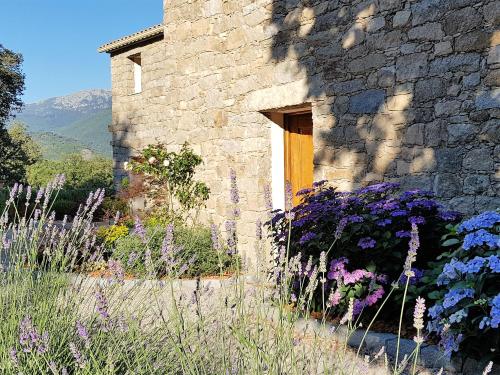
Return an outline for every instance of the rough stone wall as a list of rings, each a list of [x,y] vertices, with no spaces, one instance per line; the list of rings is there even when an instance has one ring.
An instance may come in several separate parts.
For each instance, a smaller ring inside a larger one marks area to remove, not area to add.
[[[311,102],[314,123],[315,179],[330,179],[342,189],[351,189],[371,181],[400,181],[405,189],[416,187],[433,190],[449,205],[468,213],[500,206],[498,174],[500,125],[500,34],[497,30],[500,19],[500,2],[491,0],[369,0],[300,1],[296,0],[164,0],[164,39],[112,55],[113,97],[113,130],[117,176],[123,175],[123,164],[134,150],[160,139],[176,148],[186,140],[204,157],[205,163],[201,175],[213,192],[207,208],[207,219],[222,223],[229,210],[229,167],[234,168],[238,175],[241,198],[240,240],[251,255],[256,221],[264,210],[263,189],[270,181],[271,154],[270,121],[262,112]],[[141,51],[143,72],[143,93],[131,96],[132,68],[126,56]]]

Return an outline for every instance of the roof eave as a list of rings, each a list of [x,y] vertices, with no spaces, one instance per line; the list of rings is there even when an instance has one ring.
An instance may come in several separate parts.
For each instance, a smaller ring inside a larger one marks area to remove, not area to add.
[[[153,38],[163,35],[163,25],[159,24],[140,31],[105,44],[99,47],[97,50],[100,53],[106,52],[107,53],[111,53],[117,50],[127,47],[131,46],[137,43],[146,41]]]

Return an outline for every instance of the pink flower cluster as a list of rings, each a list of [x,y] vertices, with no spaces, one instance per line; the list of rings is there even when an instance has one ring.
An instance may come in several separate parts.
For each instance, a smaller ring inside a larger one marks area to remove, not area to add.
[[[348,258],[342,257],[337,259],[333,259],[330,264],[330,269],[327,275],[329,280],[336,281],[337,289],[330,294],[329,303],[332,307],[338,305],[341,301],[342,296],[339,288],[349,285],[364,281],[370,281],[371,286],[375,282],[384,283],[388,280],[385,275],[378,275],[372,272],[362,269],[358,269],[351,272],[346,269],[346,266],[349,262]],[[383,286],[379,286],[374,289],[370,286],[370,291],[368,295],[361,299],[355,299],[354,302],[353,312],[354,316],[358,315],[366,307],[374,305],[385,293]]]
[[[365,278],[369,278],[378,279],[376,275],[372,272],[361,269],[353,270],[355,271],[350,272],[345,269],[345,265],[349,263],[349,259],[342,257],[338,259],[333,259],[330,264],[330,270],[327,275],[328,279],[333,280],[340,282],[345,285],[353,284]]]

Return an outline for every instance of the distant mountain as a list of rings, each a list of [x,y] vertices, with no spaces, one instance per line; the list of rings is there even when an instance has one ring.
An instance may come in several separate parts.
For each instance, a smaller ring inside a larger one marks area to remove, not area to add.
[[[48,145],[60,142],[64,143],[62,147],[53,146],[53,150],[60,152],[68,150],[80,151],[84,149],[90,149],[97,153],[107,156],[112,156],[112,150],[110,145],[111,135],[107,129],[111,121],[111,95],[110,91],[99,89],[82,91],[61,97],[56,97],[25,105],[21,113],[17,114],[16,119],[26,124],[30,132],[36,134],[43,133],[44,148],[48,150]],[[55,155],[51,150],[51,158]],[[60,138],[52,136],[57,134]]]

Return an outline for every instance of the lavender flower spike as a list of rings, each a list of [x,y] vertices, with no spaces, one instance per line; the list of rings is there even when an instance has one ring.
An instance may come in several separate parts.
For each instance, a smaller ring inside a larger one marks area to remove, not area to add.
[[[103,320],[109,319],[108,304],[107,300],[102,291],[100,288],[96,291],[95,295],[96,299],[96,309],[99,314]]]
[[[134,234],[138,235],[141,239],[143,243],[146,243],[147,241],[146,236],[146,232],[144,227],[139,217],[137,216],[135,217],[134,230]]]
[[[232,169],[230,171],[230,175],[231,189],[230,194],[231,202],[235,205],[239,203],[239,198],[240,200],[237,184],[236,172]]]
[[[160,252],[161,253],[161,257],[163,261],[168,263],[172,256],[172,254],[174,250],[174,225],[171,223],[167,225],[166,232]]]
[[[69,344],[69,348],[75,360],[75,361],[79,368],[85,368],[86,364],[86,359],[83,354],[79,351],[75,344],[76,343],[70,342]]]
[[[87,329],[86,328],[80,321],[77,321],[76,324],[76,328],[78,336],[82,339],[86,348],[88,348],[90,345],[90,336]]]
[[[407,257],[405,261],[404,268],[404,274],[409,278],[414,277],[415,273],[412,269],[412,264],[416,261],[417,251],[420,245],[419,241],[418,228],[414,222],[412,225],[411,236],[409,243],[409,249]]]
[[[211,228],[211,236],[212,246],[214,250],[218,251],[220,250],[220,246],[218,233],[218,229],[216,225],[212,223]]]
[[[417,336],[414,337],[414,341],[418,344],[421,344],[423,341],[423,336],[421,335],[421,331],[424,327],[424,321],[423,319],[426,308],[425,304],[425,300],[424,298],[418,297],[416,301],[416,303],[414,311],[414,326],[417,330]]]

